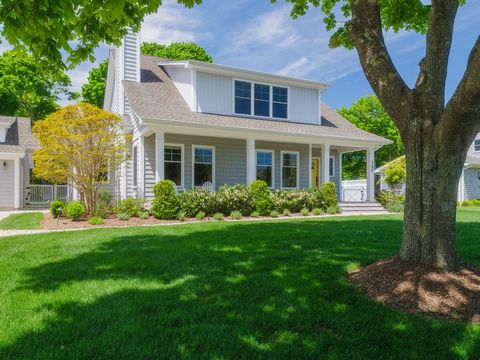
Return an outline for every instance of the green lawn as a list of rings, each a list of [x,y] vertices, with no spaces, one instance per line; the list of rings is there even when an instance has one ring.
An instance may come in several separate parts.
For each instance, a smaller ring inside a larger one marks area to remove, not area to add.
[[[478,358],[480,354],[480,325],[434,321],[424,317],[399,313],[369,300],[349,285],[345,278],[346,270],[395,254],[399,246],[402,227],[401,216],[355,217],[231,223],[220,222],[164,227],[105,229],[14,237],[0,239],[0,359],[151,359],[164,358],[249,359],[253,358],[276,359],[318,358],[337,359],[429,359]],[[462,258],[480,265],[480,210],[462,208],[459,212],[458,249]]]
[[[15,230],[36,229],[40,229],[40,222],[43,218],[43,214],[39,212],[30,212],[28,213],[21,213],[9,215],[7,218],[0,220],[0,230]]]

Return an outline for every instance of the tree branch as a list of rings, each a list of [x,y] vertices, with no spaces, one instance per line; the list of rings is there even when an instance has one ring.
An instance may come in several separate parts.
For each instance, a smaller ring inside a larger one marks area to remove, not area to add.
[[[386,48],[383,36],[379,5],[376,0],[352,0],[352,18],[349,29],[351,39],[358,53],[363,70],[371,86],[387,112],[400,130],[402,131],[406,129],[408,118],[408,111],[411,91],[402,79],[394,65]]]
[[[457,0],[432,0],[432,8],[429,17],[429,25],[426,40],[426,54],[419,64],[420,70],[416,83],[415,92],[421,95],[426,109],[433,110],[433,114],[428,114],[429,118],[433,116],[433,122],[436,123],[440,120],[444,108],[445,100],[445,87],[449,57],[452,40],[453,30],[455,19],[459,4]]]

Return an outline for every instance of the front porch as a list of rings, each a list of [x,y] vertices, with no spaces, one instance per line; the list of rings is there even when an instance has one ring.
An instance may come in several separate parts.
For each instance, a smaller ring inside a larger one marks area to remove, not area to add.
[[[250,184],[257,179],[265,180],[272,190],[279,189],[299,189],[316,187],[328,181],[335,182],[339,199],[343,201],[342,180],[342,156],[343,152],[367,150],[367,187],[364,201],[374,201],[374,157],[375,147],[367,144],[357,144],[343,139],[323,141],[317,137],[310,139],[300,136],[275,136],[264,134],[249,134],[245,136],[241,133],[235,133],[218,130],[197,129],[176,127],[175,129],[166,127],[161,129],[149,129],[133,138],[131,164],[125,164],[123,174],[131,173],[131,179],[127,176],[120,176],[120,198],[131,196],[144,197],[150,201],[153,197],[153,185],[160,180],[167,179],[174,181],[180,191],[194,187],[204,187],[215,190],[224,184]]]

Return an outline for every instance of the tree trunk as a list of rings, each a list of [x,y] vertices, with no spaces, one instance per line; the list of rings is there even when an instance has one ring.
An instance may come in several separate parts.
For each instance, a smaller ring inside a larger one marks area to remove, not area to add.
[[[454,271],[458,265],[458,260],[455,248],[455,233],[456,211],[458,184],[467,152],[459,147],[455,136],[443,136],[441,124],[433,125],[430,120],[419,119],[409,128],[407,136],[404,136],[407,174],[403,240],[400,252],[401,258],[406,261],[428,265],[433,265],[449,271]]]

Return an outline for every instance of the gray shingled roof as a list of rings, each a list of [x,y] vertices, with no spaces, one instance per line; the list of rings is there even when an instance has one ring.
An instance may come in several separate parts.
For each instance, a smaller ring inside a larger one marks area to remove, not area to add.
[[[31,130],[31,122],[29,118],[14,117],[4,116],[0,116],[0,120],[10,120],[15,119],[15,120],[7,131],[5,142],[0,142],[0,152],[9,153],[24,153],[28,147],[34,147],[39,145],[36,140],[33,136]]]
[[[163,121],[173,121],[186,122],[194,124],[221,126],[230,128],[254,130],[272,130],[278,132],[284,132],[291,135],[295,134],[342,138],[346,137],[351,140],[362,140],[382,144],[391,143],[388,140],[357,128],[325,104],[321,104],[322,119],[327,126],[251,118],[192,112],[170,78],[161,66],[156,64],[163,59],[147,56],[141,56],[141,83],[127,81],[123,82],[126,94],[131,107],[141,118]]]

